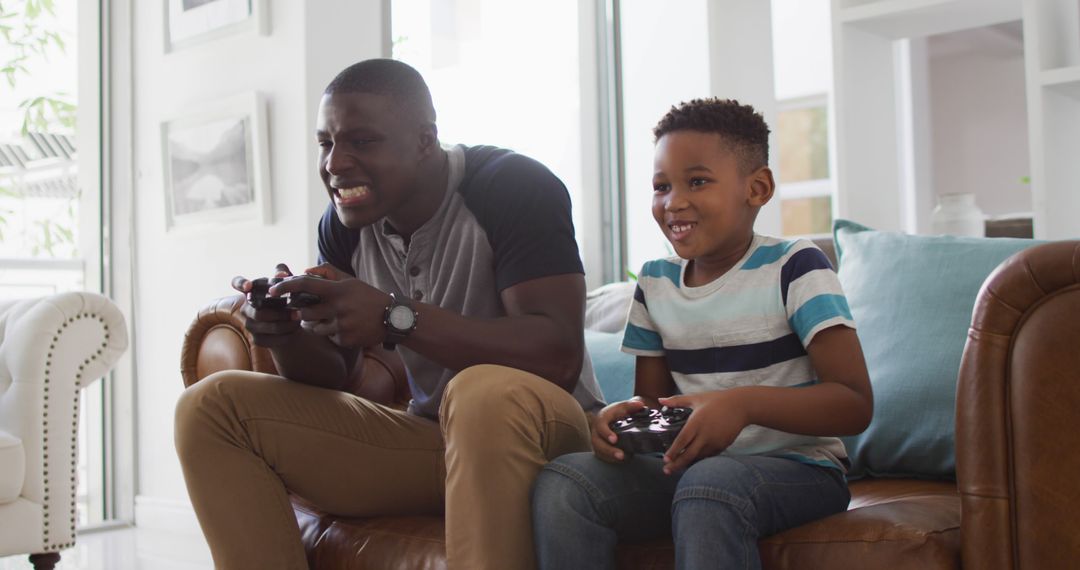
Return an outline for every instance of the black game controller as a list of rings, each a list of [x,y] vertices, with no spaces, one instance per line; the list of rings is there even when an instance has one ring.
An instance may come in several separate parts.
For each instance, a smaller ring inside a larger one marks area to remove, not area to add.
[[[278,297],[268,296],[268,291],[271,286],[301,276],[290,276],[288,277],[260,278],[251,281],[251,289],[247,297],[251,306],[257,309],[272,308],[301,308],[318,303],[321,299],[316,295],[304,292],[287,293]],[[319,278],[314,275],[306,275],[305,277]]]
[[[667,450],[680,432],[692,412],[692,408],[678,407],[670,408],[665,406],[658,410],[647,407],[641,409],[622,419],[613,421],[609,425],[617,437],[615,445],[626,453],[627,457],[637,453],[661,453]]]

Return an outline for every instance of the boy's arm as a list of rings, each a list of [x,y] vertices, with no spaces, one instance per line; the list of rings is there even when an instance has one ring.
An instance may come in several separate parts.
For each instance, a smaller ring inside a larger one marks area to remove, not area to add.
[[[641,401],[647,406],[655,408],[661,407],[658,400],[676,394],[676,387],[673,379],[664,357],[636,356],[634,400]]]
[[[695,458],[711,455],[725,449],[746,426],[753,424],[790,433],[815,436],[832,436],[858,434],[869,425],[873,412],[873,400],[869,378],[860,344],[854,330],[844,326],[833,326],[818,332],[808,346],[807,351],[819,380],[818,384],[800,388],[755,386],[660,399],[661,405],[694,407],[694,413],[665,456],[665,472],[672,472],[687,467]]]
[[[592,443],[595,455],[602,460],[614,463],[622,461],[625,457],[623,451],[614,445],[618,437],[611,431],[610,422],[620,419],[646,406],[656,408],[660,407],[658,399],[675,393],[675,385],[664,357],[637,356],[635,370],[635,395],[631,400],[609,404],[599,412],[593,422]]]

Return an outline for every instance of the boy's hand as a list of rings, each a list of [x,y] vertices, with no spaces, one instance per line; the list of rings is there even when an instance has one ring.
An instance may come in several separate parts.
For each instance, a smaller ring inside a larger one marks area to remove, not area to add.
[[[292,310],[285,308],[269,308],[256,309],[249,303],[245,303],[241,309],[241,313],[245,320],[245,329],[253,335],[253,342],[258,346],[272,348],[286,344],[292,334],[299,330],[299,319]],[[237,276],[232,279],[231,284],[234,289],[247,295],[251,290],[252,285],[251,281],[242,276]],[[287,277],[293,275],[286,264],[282,263],[276,266],[273,277]]]
[[[659,399],[660,404],[670,407],[690,407],[694,411],[664,456],[664,473],[669,475],[687,467],[697,459],[707,457],[723,451],[732,443],[747,424],[743,408],[738,402],[738,390],[726,390],[699,393],[690,395],[682,395]]]
[[[615,445],[617,437],[610,427],[610,423],[616,420],[624,418],[634,412],[646,407],[644,402],[637,400],[628,400],[626,401],[613,403],[603,408],[597,415],[593,423],[592,436],[592,444],[594,453],[599,459],[611,463],[617,463],[625,460],[625,453]]]

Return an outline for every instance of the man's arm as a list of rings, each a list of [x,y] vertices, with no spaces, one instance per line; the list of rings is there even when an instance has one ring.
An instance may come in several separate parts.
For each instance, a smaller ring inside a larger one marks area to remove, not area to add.
[[[339,390],[345,385],[360,357],[360,350],[353,348],[345,348],[337,346],[326,337],[302,329],[292,334],[288,344],[269,348],[279,375],[294,381],[325,388]]]
[[[507,313],[505,317],[490,319],[468,318],[432,305],[418,304],[414,306],[419,315],[417,328],[402,344],[451,370],[459,370],[478,364],[498,364],[530,372],[549,380],[568,391],[574,391],[581,370],[584,351],[583,328],[585,281],[581,274],[566,274],[532,279],[509,287],[501,292],[501,298]]]
[[[569,391],[574,390],[583,361],[584,277],[580,274],[565,274],[527,280],[507,288],[501,294],[507,315],[499,318],[481,319],[466,317],[430,304],[416,303],[412,306],[418,312],[417,327],[402,344],[449,369],[460,370],[476,364],[498,364],[534,373]],[[319,334],[334,335],[340,345],[357,348],[375,345],[384,341],[383,313],[390,300],[390,296],[357,279],[337,281],[302,277],[274,285],[270,291],[271,296],[300,291],[319,295],[320,303],[299,309],[299,313],[305,321],[322,323],[314,331]]]
[[[359,349],[337,346],[326,337],[301,328],[297,311],[288,308],[268,307],[258,309],[246,302],[241,312],[245,320],[245,328],[252,334],[254,344],[269,349],[279,375],[289,379],[306,384],[333,389],[340,389],[350,376],[359,356]],[[306,271],[327,279],[340,280],[346,277],[324,265]],[[250,294],[252,282],[238,275],[232,282],[233,287],[246,295]],[[274,277],[288,277],[292,275],[286,264],[279,264]]]

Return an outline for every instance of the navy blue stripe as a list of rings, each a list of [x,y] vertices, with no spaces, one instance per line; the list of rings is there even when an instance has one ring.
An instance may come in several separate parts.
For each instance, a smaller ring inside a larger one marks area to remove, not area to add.
[[[796,252],[785,262],[781,270],[781,288],[783,304],[787,305],[788,290],[790,283],[809,272],[820,269],[832,269],[831,265],[823,252],[816,248],[806,248]]]
[[[644,293],[640,285],[640,284],[636,285],[633,298],[636,301],[642,304],[643,307],[647,308],[647,306],[645,298]]]
[[[693,374],[739,372],[759,369],[806,355],[805,350],[798,336],[793,333],[771,341],[752,344],[691,350],[681,350],[665,349],[668,366],[671,371],[686,374]]]

